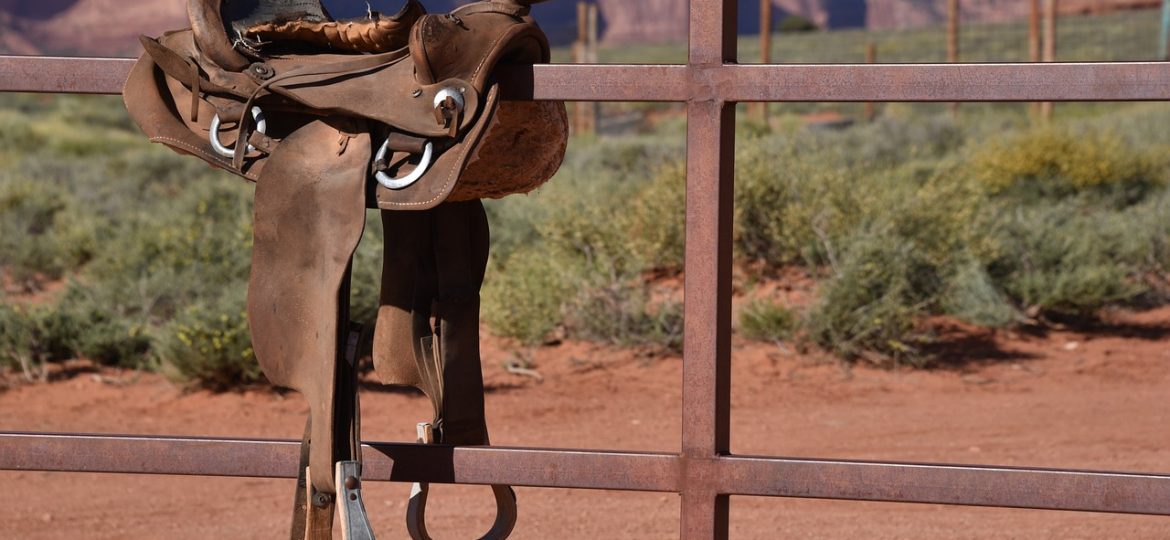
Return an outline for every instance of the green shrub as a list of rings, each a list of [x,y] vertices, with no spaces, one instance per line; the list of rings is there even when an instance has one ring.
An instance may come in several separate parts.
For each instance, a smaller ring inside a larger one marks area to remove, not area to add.
[[[571,291],[571,279],[563,273],[564,269],[557,266],[546,251],[535,248],[517,253],[502,264],[498,263],[492,265],[485,280],[482,311],[485,322],[495,334],[517,339],[526,344],[539,344],[558,326],[562,324],[562,307]]]
[[[626,217],[624,226],[632,251],[643,254],[644,265],[658,269],[681,272],[685,253],[685,179],[685,167],[679,164],[665,167],[657,173],[651,183],[631,199],[628,210],[618,215]]]
[[[50,363],[70,359],[76,356],[76,345],[84,324],[73,313],[57,309],[52,306],[32,307],[0,303],[0,363],[19,367],[29,379],[44,379],[47,375],[46,365]]]
[[[833,240],[855,226],[860,216],[858,212],[858,192],[848,171],[840,168],[819,166],[794,152],[773,152],[762,145],[745,148],[739,155],[735,199],[735,244],[738,258],[763,261],[771,265],[802,263],[817,265],[828,262]]]
[[[1152,155],[1135,151],[1120,137],[1087,128],[1078,133],[1068,128],[1037,128],[1010,137],[995,139],[978,152],[973,161],[975,175],[991,193],[1027,203],[1064,198],[1083,193],[1089,193],[1104,197],[1122,206],[1134,203],[1146,197],[1154,188],[1164,184],[1162,168]]]
[[[350,317],[353,322],[361,324],[367,328],[373,328],[380,305],[380,292],[382,275],[383,239],[383,228],[379,211],[367,212],[365,231],[353,259],[350,302]],[[389,257],[396,256],[390,252]]]
[[[926,361],[918,347],[928,337],[918,330],[919,319],[927,314],[933,292],[938,288],[936,270],[921,259],[913,244],[887,234],[872,233],[858,236],[843,249],[839,268],[835,274],[821,285],[818,299],[809,312],[806,329],[810,340],[848,360],[864,358],[877,363],[900,362],[922,365]]]
[[[59,278],[68,270],[75,269],[93,257],[97,250],[97,236],[102,230],[95,216],[85,211],[70,194],[45,183],[0,177],[0,230],[5,231],[0,236],[0,267],[10,273],[16,281],[26,281],[39,274],[51,279]]]
[[[97,294],[98,290],[72,282],[56,302],[45,308],[51,312],[50,320],[54,320],[53,331],[70,355],[89,359],[100,364],[138,368],[144,365],[152,344],[147,332],[146,318],[136,312],[122,308],[123,304],[104,295]]]
[[[0,301],[0,366],[15,369],[24,369],[27,376],[33,360],[33,330],[26,312],[16,306]]]
[[[46,144],[46,139],[32,128],[33,121],[25,115],[8,111],[0,111],[0,152],[23,153],[38,150]]]
[[[182,311],[174,320],[159,330],[157,354],[165,372],[173,378],[186,383],[218,390],[224,390],[263,381],[263,375],[252,348],[246,314],[245,296],[242,289],[237,287],[214,302],[191,306]]]
[[[764,341],[780,341],[792,339],[799,323],[797,315],[788,307],[780,303],[770,300],[758,298],[750,302],[741,309],[739,317],[739,329],[743,336],[750,339]]]
[[[580,288],[566,310],[566,323],[572,335],[589,340],[622,346],[659,347],[668,351],[680,352],[682,347],[683,327],[683,312],[681,303],[667,301],[654,306],[649,301],[646,285],[639,280],[603,283]]]
[[[985,327],[1006,327],[1022,321],[1024,317],[999,287],[981,264],[974,260],[958,267],[953,274],[947,278],[945,288],[941,297],[941,308],[943,312],[967,323]]]
[[[1038,313],[1046,312],[1072,316],[1090,316],[1105,305],[1132,300],[1143,292],[1139,279],[1139,262],[1145,255],[1141,232],[1129,211],[1102,210],[1088,211],[1080,204],[1071,201],[1059,204],[1007,209],[999,216],[996,234],[999,253],[988,266],[990,273],[1021,308]]]

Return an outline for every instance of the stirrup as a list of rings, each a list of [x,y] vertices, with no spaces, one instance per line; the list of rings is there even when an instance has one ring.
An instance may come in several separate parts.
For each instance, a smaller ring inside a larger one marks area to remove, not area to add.
[[[496,500],[497,514],[492,527],[480,540],[504,540],[510,535],[517,521],[517,505],[515,491],[509,486],[491,485]],[[414,483],[412,489],[407,511],[407,527],[412,540],[431,540],[426,528],[425,517],[426,504],[429,493],[429,483]],[[419,423],[418,428],[418,442],[422,444],[433,444],[434,437],[433,428],[430,423]]]
[[[336,464],[335,482],[338,489],[338,497],[342,536],[343,540],[375,540],[364,505],[361,493],[361,463],[354,461],[341,461]]]

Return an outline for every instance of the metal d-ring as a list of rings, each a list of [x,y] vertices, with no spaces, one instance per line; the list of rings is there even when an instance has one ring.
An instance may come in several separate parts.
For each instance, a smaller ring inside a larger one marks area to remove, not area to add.
[[[404,177],[400,178],[394,178],[382,171],[375,172],[375,177],[379,184],[391,190],[399,190],[407,188],[417,182],[429,169],[432,163],[434,151],[433,142],[427,141],[422,155],[420,161],[413,171]],[[389,139],[386,140],[375,156],[375,161],[380,162],[384,160],[389,152]]]
[[[512,533],[517,520],[517,504],[515,492],[510,486],[498,485],[491,486],[495,498],[497,510],[496,517],[491,529],[479,540],[504,540]],[[407,511],[407,528],[412,540],[431,540],[426,528],[425,513],[429,489],[429,483],[413,483]],[[433,429],[429,423],[418,424],[418,442],[428,444],[433,443]]]
[[[452,99],[457,109],[457,111],[461,113],[465,107],[465,99],[463,93],[453,87],[445,87],[437,92],[433,101],[433,105],[436,109],[443,105],[448,97]]]
[[[213,150],[218,154],[226,158],[233,158],[235,154],[234,149],[227,147],[220,142],[219,135],[222,121],[218,113],[213,117],[210,126],[209,140]],[[264,134],[267,126],[265,116],[260,107],[253,106],[250,111],[255,123],[255,131]],[[250,153],[257,151],[254,146],[249,144],[246,151]]]

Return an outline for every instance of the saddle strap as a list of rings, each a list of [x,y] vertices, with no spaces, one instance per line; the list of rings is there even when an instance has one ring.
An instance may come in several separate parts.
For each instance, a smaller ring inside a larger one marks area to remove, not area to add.
[[[376,371],[384,384],[415,386],[431,399],[434,410],[433,424],[437,443],[461,445],[488,445],[483,396],[483,383],[479,343],[479,294],[486,270],[490,241],[486,214],[480,200],[444,203],[427,211],[383,211],[385,247],[381,301],[373,351]]]
[[[442,361],[442,399],[436,425],[439,430],[439,443],[458,445],[489,445],[484,406],[484,393],[479,338],[480,290],[484,280],[489,252],[489,227],[482,203],[478,200],[443,204],[435,209],[433,253],[437,288],[436,303],[437,334]]]

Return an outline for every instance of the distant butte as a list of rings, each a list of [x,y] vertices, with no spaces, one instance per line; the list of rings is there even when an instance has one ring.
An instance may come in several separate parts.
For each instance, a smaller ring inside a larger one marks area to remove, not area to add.
[[[0,0],[0,54],[48,54],[134,56],[141,52],[136,37],[141,34],[153,35],[186,26],[186,0],[38,0]],[[935,25],[946,19],[947,0],[774,0],[778,20],[790,14],[799,14],[823,28],[850,28],[891,29]],[[684,42],[687,38],[688,0],[597,0],[602,21],[602,40],[609,43]],[[562,46],[575,36],[576,1],[556,0],[535,6],[535,15],[555,43]],[[992,22],[1018,20],[1028,17],[1028,2],[995,0],[963,0],[963,22]],[[1061,13],[1082,13],[1160,6],[1161,0],[1061,0]],[[740,32],[751,35],[759,25],[754,3],[741,1]],[[365,0],[325,0],[325,4],[340,15],[351,15],[365,11]],[[431,12],[444,12],[469,0],[422,0]],[[395,12],[402,4],[401,0],[372,0],[374,7],[385,12]]]

